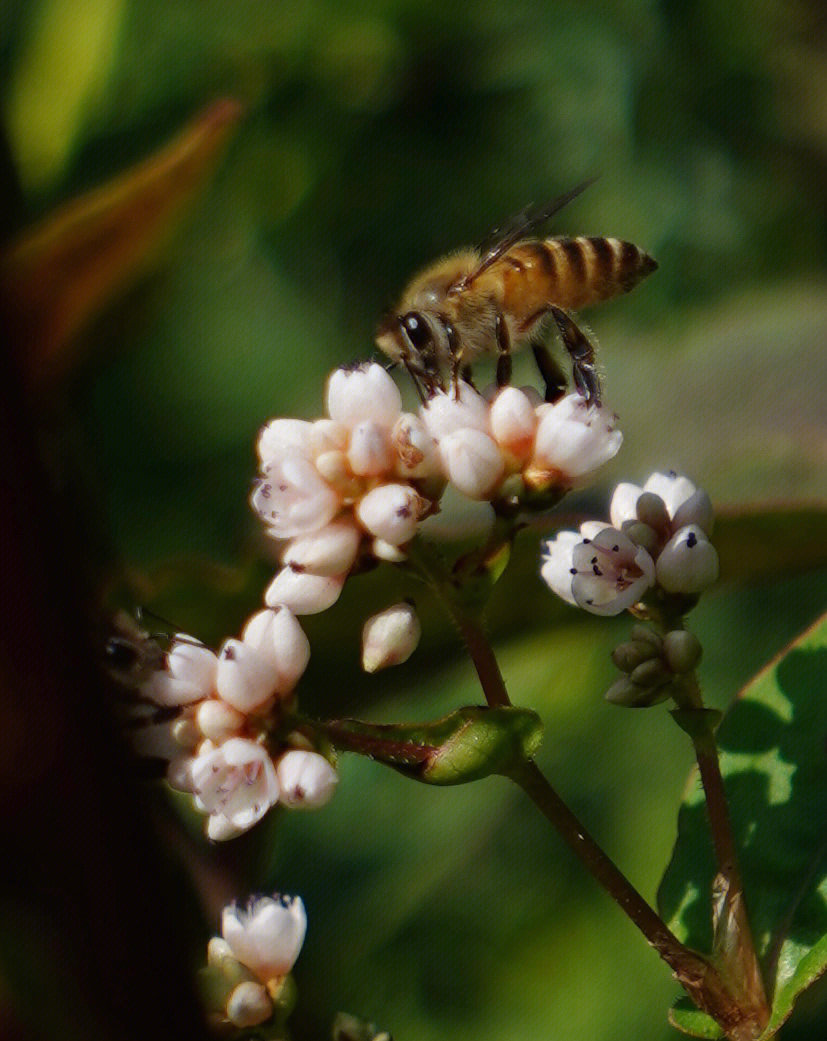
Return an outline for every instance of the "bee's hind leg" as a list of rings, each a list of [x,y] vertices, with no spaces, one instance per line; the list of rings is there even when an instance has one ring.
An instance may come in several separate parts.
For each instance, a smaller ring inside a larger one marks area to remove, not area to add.
[[[574,382],[578,391],[588,404],[600,406],[601,402],[601,387],[596,367],[594,346],[567,313],[559,307],[552,305],[550,309],[560,332],[564,345],[572,360],[572,370]]]
[[[567,379],[562,369],[549,352],[544,342],[538,340],[531,343],[533,355],[545,387],[544,400],[549,403],[555,402],[563,396],[567,388]]]

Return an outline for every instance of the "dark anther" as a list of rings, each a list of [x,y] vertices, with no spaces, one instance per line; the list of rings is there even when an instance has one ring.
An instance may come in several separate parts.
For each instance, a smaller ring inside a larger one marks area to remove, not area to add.
[[[692,549],[697,543],[697,537],[695,532],[690,531],[687,537],[687,546]]]

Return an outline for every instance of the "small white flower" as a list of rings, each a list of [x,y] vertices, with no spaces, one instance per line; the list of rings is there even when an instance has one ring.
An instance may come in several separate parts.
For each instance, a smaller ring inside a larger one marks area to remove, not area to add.
[[[336,602],[344,585],[346,575],[334,576],[317,575],[288,566],[283,568],[278,572],[265,593],[265,602],[269,607],[286,606],[295,615],[303,615],[319,613],[326,610]]]
[[[625,522],[633,521],[637,519],[636,509],[638,500],[643,491],[642,487],[630,482],[621,482],[616,487],[611,500],[609,514],[612,526],[619,530]]]
[[[245,716],[220,698],[211,698],[201,702],[197,707],[195,720],[198,728],[203,737],[215,742],[219,742],[239,732],[245,723]]]
[[[674,517],[678,509],[696,493],[696,486],[687,478],[671,470],[667,473],[655,472],[647,480],[642,489],[656,494],[663,500],[670,518]]]
[[[277,692],[279,677],[277,669],[271,658],[243,642],[235,639],[228,639],[220,649],[216,685],[216,691],[223,700],[242,713],[248,713],[262,706]]]
[[[352,428],[361,422],[371,420],[389,430],[394,425],[401,411],[401,395],[393,380],[381,365],[373,363],[349,370],[341,368],[334,371],[329,378],[327,389],[327,408],[329,416],[334,420]]]
[[[676,532],[663,549],[658,558],[656,567],[658,584],[668,592],[691,594],[701,592],[717,580],[719,571],[718,556],[714,546],[709,542],[703,529],[698,525],[689,525]]]
[[[286,606],[277,605],[271,609],[260,611],[249,619],[242,633],[242,641],[261,655],[269,659],[275,668],[278,676],[276,687],[277,693],[286,694],[292,690],[306,669],[310,656],[310,645],[307,637],[293,613]]]
[[[263,984],[252,981],[244,981],[236,986],[232,992],[227,1002],[226,1011],[227,1018],[232,1025],[240,1029],[254,1027],[266,1021],[273,1015],[274,1007],[266,988]]]
[[[709,536],[713,526],[713,511],[711,502],[706,492],[698,488],[687,478],[670,471],[666,473],[654,472],[642,487],[626,482],[619,484],[614,493],[610,508],[610,516],[613,526],[620,528],[624,522],[638,520],[637,507],[639,498],[645,491],[657,495],[663,503],[669,519],[672,534],[685,525],[698,524]]]
[[[616,417],[606,408],[589,406],[579,394],[572,394],[551,405],[542,405],[537,409],[540,419],[536,435],[534,456],[530,465],[532,471],[545,471],[556,476],[563,485],[570,486],[588,476],[613,457],[619,450],[623,434],[615,427]]]
[[[268,534],[278,538],[288,538],[322,528],[332,521],[341,506],[340,497],[321,477],[313,463],[298,454],[275,458],[265,470],[251,498],[251,505],[268,526]]]
[[[306,930],[306,914],[301,898],[276,895],[272,897],[257,897],[250,900],[245,911],[234,904],[224,909],[222,916],[222,936],[231,948],[234,957],[266,984],[283,977],[290,972],[301,950]]]
[[[256,824],[279,798],[279,788],[274,766],[266,750],[259,743],[243,738],[231,738],[216,746],[207,740],[192,761],[189,771],[197,809],[209,814],[208,835],[215,840],[223,840],[241,833]]]
[[[384,484],[367,493],[360,501],[356,509],[356,517],[366,530],[376,537],[397,546],[402,545],[410,541],[416,533],[418,523],[424,509],[425,502],[411,486],[406,484]]]
[[[264,468],[274,461],[289,455],[299,455],[310,458],[312,423],[292,418],[278,418],[270,421],[260,432],[257,444],[258,456]]]
[[[598,615],[616,615],[634,605],[655,582],[655,565],[647,551],[637,546],[620,531],[606,527],[593,538],[581,542],[573,550],[572,565],[576,572],[572,580],[572,594],[578,606]]]
[[[489,498],[498,485],[504,473],[505,465],[501,451],[493,439],[487,434],[473,428],[463,428],[443,437],[438,446],[445,473],[450,483],[469,498],[479,501]]]
[[[457,386],[453,386],[446,391],[438,391],[421,410],[422,417],[429,434],[438,441],[456,431],[468,428],[478,430],[486,433],[490,433],[490,411],[488,402],[467,383],[461,382]]]
[[[497,395],[491,407],[490,416],[491,431],[497,443],[518,459],[525,461],[530,457],[533,449],[538,420],[534,405],[528,395],[516,387],[505,387]]]
[[[146,697],[160,705],[169,707],[188,704],[209,696],[214,690],[218,662],[215,654],[193,637],[178,633],[166,658],[166,670],[154,672],[143,686],[142,691]]]
[[[412,605],[404,601],[392,606],[368,619],[364,624],[362,636],[362,668],[370,674],[384,668],[404,662],[409,658],[418,644],[421,634],[421,628],[417,614]]]
[[[276,771],[280,789],[280,803],[291,809],[319,809],[330,801],[338,783],[338,774],[326,758],[313,751],[293,749],[284,753],[276,764]]]

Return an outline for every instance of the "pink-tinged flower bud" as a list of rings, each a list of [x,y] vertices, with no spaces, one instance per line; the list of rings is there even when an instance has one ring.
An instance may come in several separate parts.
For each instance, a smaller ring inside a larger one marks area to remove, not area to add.
[[[488,433],[490,429],[490,411],[488,402],[467,383],[460,382],[457,387],[452,386],[448,391],[437,392],[420,411],[428,432],[438,441],[457,430],[469,428]]]
[[[372,420],[366,420],[356,424],[353,428],[347,455],[349,467],[356,476],[379,476],[390,472],[394,463],[394,458],[390,438],[389,427],[381,425]]]
[[[402,413],[392,431],[391,438],[397,461],[397,473],[404,478],[420,478],[430,476],[438,472],[439,464],[435,443],[421,418],[413,413]]]
[[[224,701],[218,698],[210,698],[200,703],[196,711],[196,724],[203,737],[215,742],[219,742],[239,732],[244,725],[246,717],[240,712]]]
[[[611,500],[609,514],[612,526],[617,529],[621,529],[624,523],[637,521],[637,502],[643,490],[641,486],[628,482],[621,482],[616,487]]]
[[[242,634],[242,641],[271,662],[278,675],[277,692],[282,695],[292,691],[305,670],[310,659],[310,646],[308,638],[294,615],[286,606],[276,604],[274,608],[257,612],[247,623]]]
[[[287,457],[275,459],[259,482],[251,498],[253,508],[268,526],[268,533],[277,538],[288,538],[324,527],[332,520],[341,507],[340,497],[321,477],[312,463],[300,456],[292,455]]]
[[[401,410],[401,395],[393,380],[381,365],[374,363],[351,369],[337,369],[330,376],[327,388],[327,411],[331,418],[351,428],[366,420],[372,420],[387,429],[392,428]]]
[[[333,451],[346,452],[350,437],[350,431],[347,426],[330,419],[321,419],[311,423],[311,454],[314,459],[324,453]]]
[[[227,1018],[232,1025],[240,1029],[254,1027],[266,1021],[273,1015],[274,1007],[266,988],[263,984],[252,981],[246,981],[237,985],[232,992],[227,1002],[226,1009]]]
[[[167,782],[173,790],[192,794],[194,786],[192,775],[192,767],[195,760],[192,755],[182,755],[171,760],[167,768],[166,778]]]
[[[717,580],[719,571],[718,553],[708,540],[702,528],[697,525],[690,525],[681,529],[671,538],[662,551],[657,560],[657,582],[667,592],[690,594],[701,592]]]
[[[290,972],[301,950],[306,930],[306,914],[301,899],[275,894],[271,897],[256,897],[251,899],[244,910],[234,904],[224,909],[222,916],[222,935],[231,948],[234,957],[266,984],[279,979]]]
[[[369,618],[364,624],[362,636],[362,668],[370,674],[387,667],[402,663],[408,659],[418,644],[421,634],[421,626],[416,612],[413,606],[406,602],[401,602]]]
[[[289,418],[277,418],[269,422],[260,432],[257,444],[258,456],[264,467],[290,455],[310,456],[312,424],[306,421]]]
[[[224,961],[229,958],[233,958],[231,949],[225,940],[220,937],[214,936],[208,941],[207,950],[207,962],[209,966],[220,969]]]
[[[216,746],[206,741],[193,761],[190,769],[195,804],[198,809],[209,814],[208,833],[210,838],[220,841],[233,837],[255,825],[279,798],[279,788],[274,766],[266,750],[257,742],[238,737],[227,740]]]
[[[488,499],[500,482],[505,470],[505,464],[501,451],[490,436],[478,430],[465,428],[443,437],[439,443],[439,452],[444,471],[450,483],[468,498],[480,501]]]
[[[590,406],[577,394],[573,394],[552,405],[539,406],[540,420],[536,435],[534,456],[530,465],[532,470],[543,470],[559,475],[561,484],[570,485],[590,475],[618,452],[622,441],[622,433],[615,427],[616,417],[607,408]]]
[[[280,803],[291,809],[319,809],[330,801],[338,783],[338,773],[325,757],[316,752],[298,749],[294,749],[284,753],[275,765],[280,788]]]
[[[534,445],[534,439],[538,421],[534,405],[524,392],[514,387],[505,387],[497,395],[491,407],[490,414],[491,432],[497,443],[523,462],[531,456]]]
[[[354,564],[362,537],[362,533],[349,515],[339,519],[315,532],[296,537],[290,541],[282,556],[282,563],[298,570],[305,570],[317,575],[336,576],[346,574]]]
[[[636,604],[655,581],[655,566],[648,552],[632,543],[622,532],[607,527],[592,539],[581,541],[572,552],[572,565],[576,572],[573,576],[571,590],[577,605],[597,615],[616,615]]]
[[[356,506],[356,516],[364,528],[376,537],[397,546],[402,545],[410,541],[416,533],[418,522],[424,511],[425,502],[412,486],[405,484],[384,484],[367,493]]]
[[[160,705],[169,707],[188,704],[209,696],[214,690],[218,662],[215,654],[193,637],[183,634],[177,634],[167,657],[165,670],[154,672],[143,686],[142,691],[146,697]]]
[[[401,563],[407,559],[407,553],[398,546],[392,544],[381,539],[374,539],[371,544],[371,554],[379,560],[390,563]]]
[[[239,640],[229,638],[220,649],[216,686],[218,695],[239,712],[248,713],[265,704],[276,692],[279,680],[277,669],[271,659]]]
[[[582,542],[583,536],[577,532],[563,529],[552,539],[546,540],[542,545],[544,558],[540,573],[542,578],[552,591],[568,603],[574,605],[575,601],[572,591],[572,581],[576,572],[573,565],[573,552],[575,547]]]
[[[336,602],[342,590],[346,576],[323,576],[297,570],[289,566],[283,568],[278,572],[265,593],[265,602],[269,607],[285,606],[295,615],[304,615],[320,613],[326,610]]]

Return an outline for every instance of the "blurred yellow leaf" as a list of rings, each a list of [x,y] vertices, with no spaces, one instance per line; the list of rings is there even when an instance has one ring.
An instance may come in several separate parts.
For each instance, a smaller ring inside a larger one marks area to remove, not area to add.
[[[243,110],[238,102],[222,98],[204,109],[171,143],[118,178],[70,202],[15,240],[0,259],[0,298],[20,352],[23,369],[34,383],[64,372],[72,364],[74,335],[117,294],[149,266],[167,241],[187,207],[210,174]]]
[[[21,180],[26,188],[36,190],[54,181],[70,155],[84,116],[100,97],[105,88],[116,50],[125,7],[123,0],[43,0],[36,12],[25,44],[17,59],[5,106],[12,149]]]

